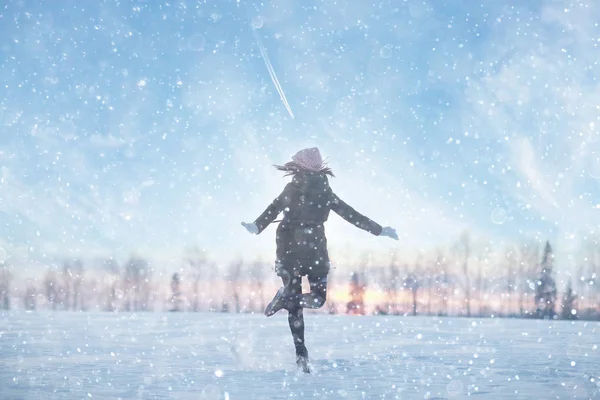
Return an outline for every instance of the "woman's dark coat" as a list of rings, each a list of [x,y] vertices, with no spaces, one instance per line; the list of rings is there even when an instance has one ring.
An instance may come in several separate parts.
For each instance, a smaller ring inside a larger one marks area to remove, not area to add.
[[[291,182],[287,184],[283,191],[255,221],[260,234],[281,212],[285,214],[277,229],[276,243],[277,247],[276,253],[278,268],[286,271],[295,275],[305,275],[322,276],[328,274],[330,266],[324,227],[324,223],[327,219],[331,210],[339,214],[342,218],[358,227],[375,235],[380,235],[383,229],[380,225],[359,213],[343,201],[331,190],[326,174],[318,172],[302,172],[295,173]]]

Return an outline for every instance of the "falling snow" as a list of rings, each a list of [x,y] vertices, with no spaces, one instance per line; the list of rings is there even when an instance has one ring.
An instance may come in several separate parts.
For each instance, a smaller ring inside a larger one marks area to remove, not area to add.
[[[599,351],[600,291],[600,90],[598,67],[600,3],[592,1],[480,2],[317,0],[297,1],[56,1],[6,0],[0,11],[0,399],[61,398],[180,398],[201,399],[334,398],[457,399],[478,396],[495,399],[600,399]],[[326,305],[317,312],[306,312],[307,342],[314,373],[298,374],[286,316],[265,317],[260,314],[281,283],[275,272],[275,227],[257,236],[247,235],[239,224],[263,210],[288,182],[271,166],[284,164],[299,149],[318,145],[335,174],[330,186],[363,214],[397,230],[397,243],[368,235],[334,215],[326,223],[331,264]]]

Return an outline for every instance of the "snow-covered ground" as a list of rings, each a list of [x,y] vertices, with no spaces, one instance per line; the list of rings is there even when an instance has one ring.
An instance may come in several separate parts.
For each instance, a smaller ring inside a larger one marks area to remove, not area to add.
[[[583,322],[409,317],[307,315],[307,341],[315,373],[308,376],[297,373],[292,343],[284,311],[269,319],[263,316],[207,313],[147,313],[143,314],[73,313],[16,313],[0,314],[0,399],[126,399],[280,399],[284,398],[355,399],[458,399],[476,395],[488,399],[600,399],[600,323]]]

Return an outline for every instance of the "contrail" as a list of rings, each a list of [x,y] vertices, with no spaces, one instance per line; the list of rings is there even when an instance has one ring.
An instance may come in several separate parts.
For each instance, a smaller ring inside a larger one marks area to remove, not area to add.
[[[289,104],[278,79],[276,75],[272,65],[268,57],[266,50],[263,45],[255,29],[253,27],[253,32],[257,43],[260,50],[261,55],[264,61],[270,76],[278,92],[283,103],[291,117],[294,119],[294,115]]]

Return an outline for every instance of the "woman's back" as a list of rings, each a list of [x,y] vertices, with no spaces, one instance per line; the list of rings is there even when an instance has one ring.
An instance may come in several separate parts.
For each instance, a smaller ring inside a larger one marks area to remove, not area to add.
[[[298,224],[308,225],[313,224],[321,224],[327,220],[334,200],[334,196],[329,184],[326,174],[317,172],[303,171],[294,175],[292,180],[286,187],[283,194],[288,197],[284,209],[284,223],[293,225]]]

